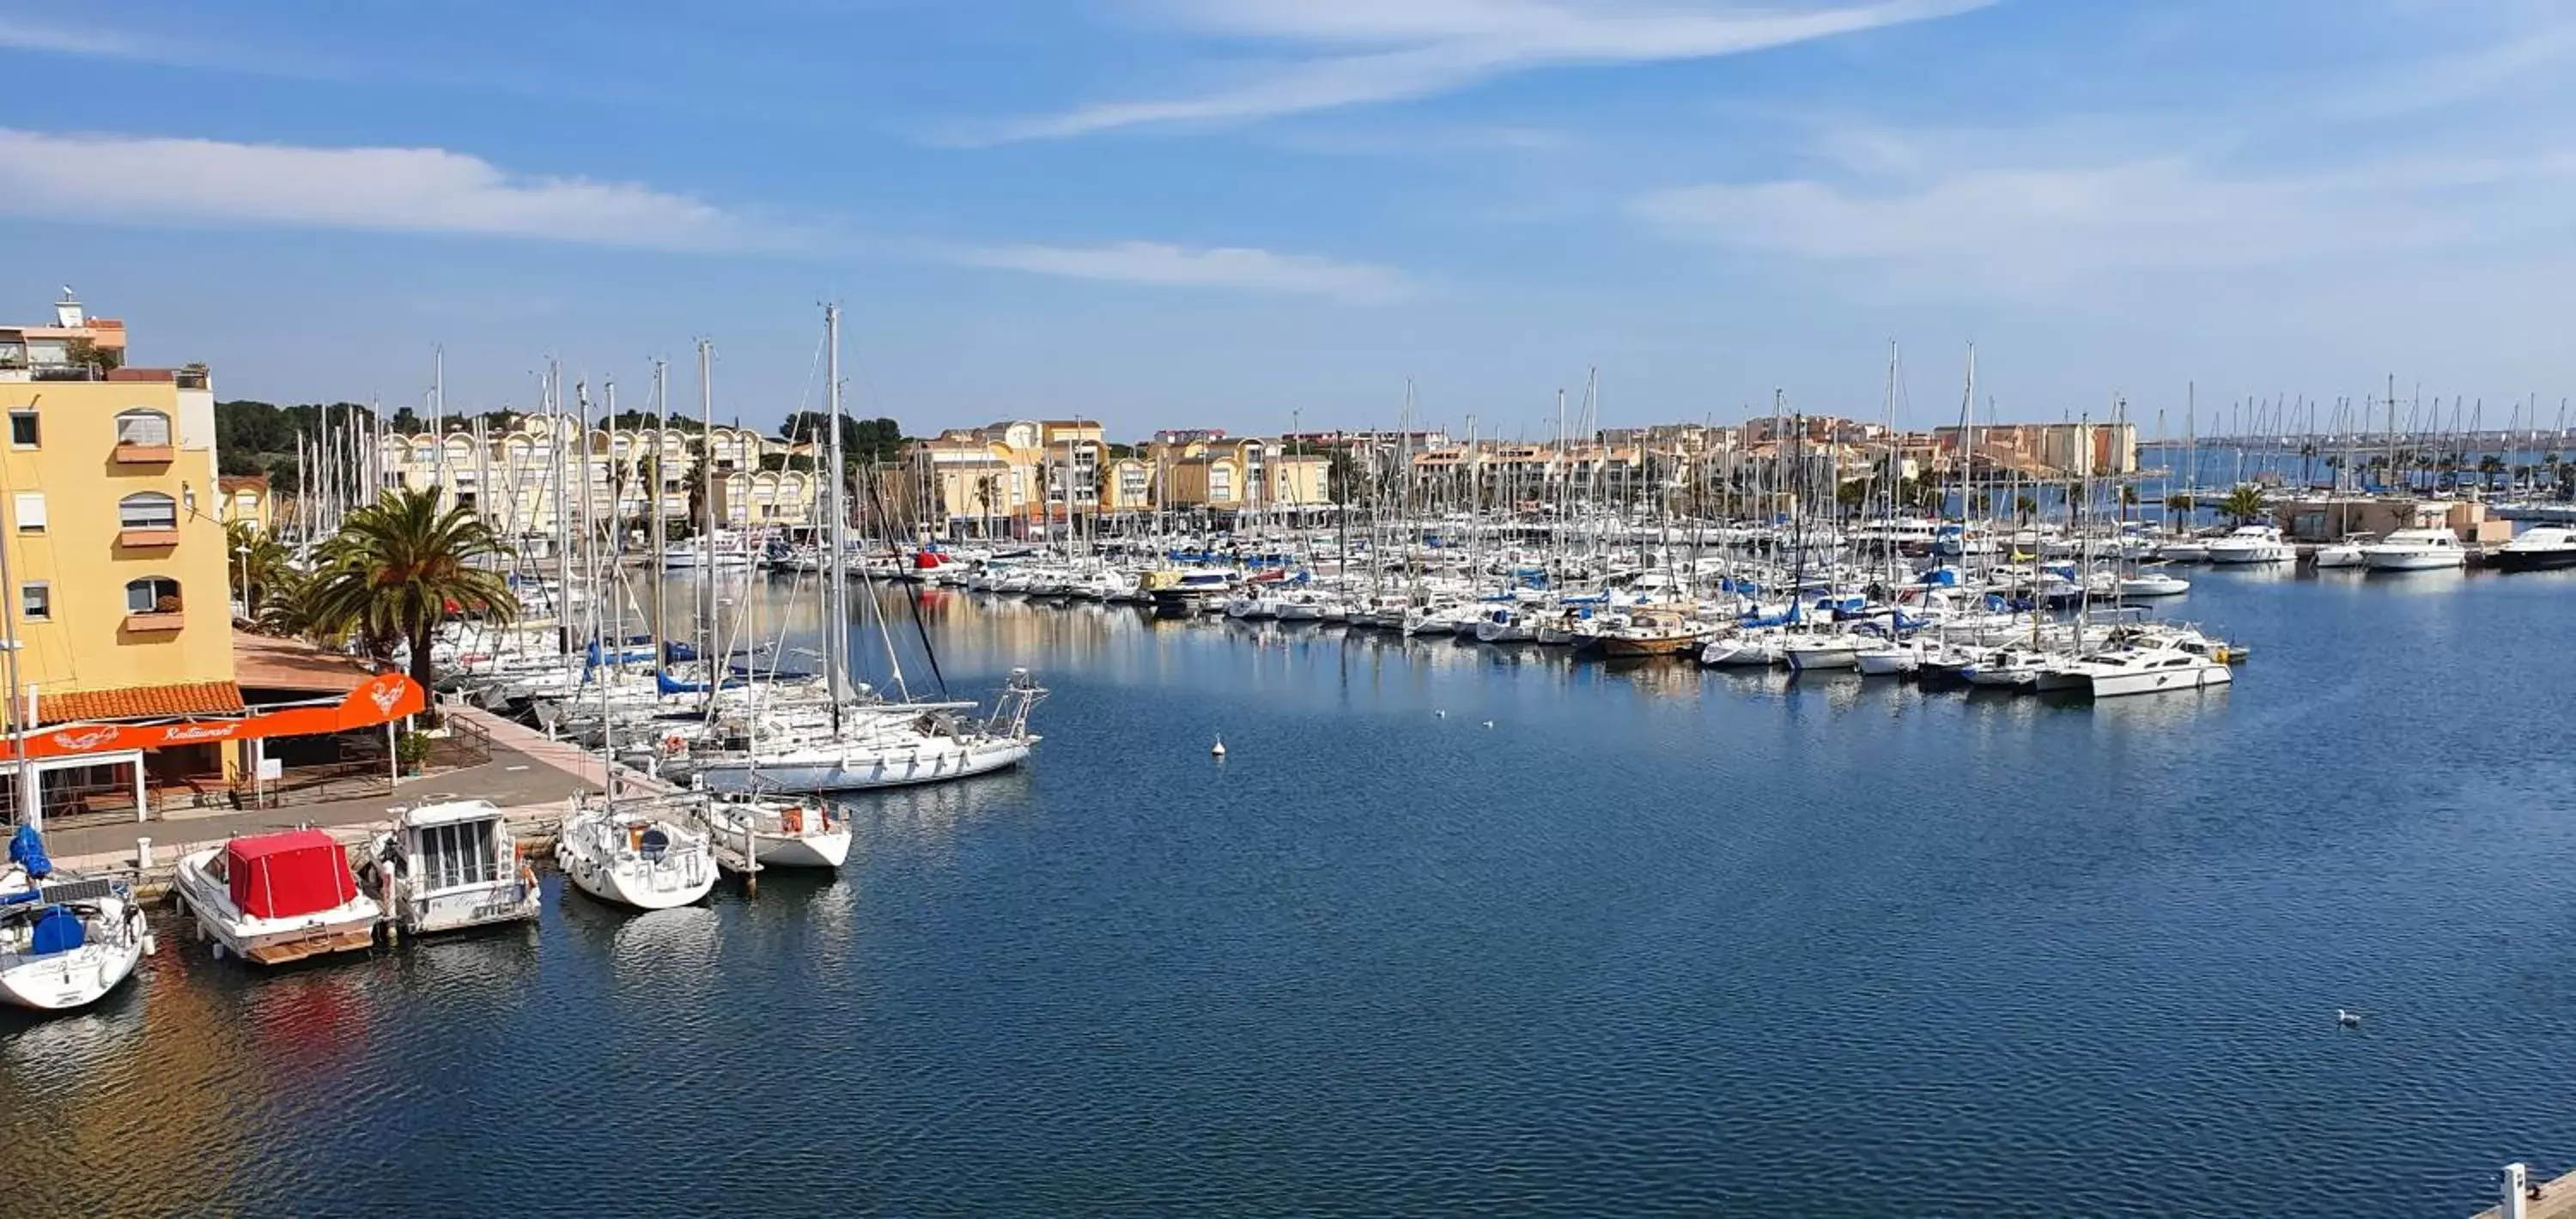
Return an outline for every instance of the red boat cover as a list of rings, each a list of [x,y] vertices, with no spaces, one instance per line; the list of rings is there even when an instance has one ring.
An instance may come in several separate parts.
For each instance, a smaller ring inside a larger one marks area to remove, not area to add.
[[[356,894],[355,881],[341,845],[321,830],[306,829],[232,840],[227,847],[227,875],[230,894],[236,906],[248,915],[265,918],[292,917],[320,912],[350,901]]]

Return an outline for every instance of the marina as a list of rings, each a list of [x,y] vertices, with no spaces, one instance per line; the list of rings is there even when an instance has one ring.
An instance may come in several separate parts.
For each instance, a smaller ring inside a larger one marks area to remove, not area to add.
[[[966,592],[888,589],[856,612],[860,629],[914,597],[954,683],[992,684],[1014,666],[1048,673],[1047,743],[1032,763],[988,778],[832,799],[852,838],[843,868],[719,884],[706,904],[637,916],[594,901],[547,868],[537,922],[253,974],[206,956],[167,917],[134,982],[85,1015],[0,1024],[0,1131],[29,1170],[81,1186],[103,1214],[189,1205],[170,1158],[264,1166],[241,1206],[323,1210],[360,1168],[381,1190],[444,1189],[464,1208],[498,1206],[524,1189],[596,1194],[611,1170],[572,1155],[599,1104],[638,1114],[632,1155],[685,1156],[709,1110],[746,1122],[783,1107],[832,1116],[833,1133],[775,1131],[763,1157],[715,1160],[630,1214],[747,1203],[792,1210],[861,1192],[885,1209],[1480,1210],[1622,1196],[1633,1211],[1800,1209],[1813,1181],[1865,1153],[1879,1169],[1838,1179],[1836,1211],[2167,1214],[2204,1207],[2462,1215],[2494,1200],[2494,1166],[2576,1145],[2547,1064],[2560,1049],[2547,964],[2575,948],[2576,906],[2542,870],[2497,865],[2495,840],[2537,859],[2576,846],[2549,801],[2576,773],[2513,742],[2554,713],[2554,683],[2479,644],[2539,633],[2575,588],[2564,573],[2356,577],[2250,568],[2195,575],[2191,610],[2256,648],[2243,680],[2224,690],[2078,703],[1677,659],[1601,664],[1559,649]],[[438,1153],[404,1138],[456,1071],[545,1079],[586,1099],[450,1128]],[[726,585],[802,648],[818,633],[811,592],[784,575]],[[262,1103],[258,1142],[208,1137],[192,1097],[273,1093],[289,1077],[314,1098]],[[630,1070],[633,1057],[700,1062],[743,1087],[678,1108]],[[130,1142],[106,1152],[64,1138],[112,1105],[149,1105]],[[2426,769],[2363,761],[2403,752],[2500,764]],[[459,1182],[447,1168],[460,1153],[507,1171]]]

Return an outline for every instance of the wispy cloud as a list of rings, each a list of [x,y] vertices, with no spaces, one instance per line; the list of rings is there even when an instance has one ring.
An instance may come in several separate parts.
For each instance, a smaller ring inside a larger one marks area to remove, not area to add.
[[[1248,248],[1192,249],[1165,243],[1132,241],[1085,247],[1018,245],[970,248],[956,253],[956,260],[973,265],[1076,278],[1169,286],[1218,288],[1324,297],[1360,303],[1378,303],[1401,297],[1410,289],[1403,276],[1386,267]]]
[[[1412,4],[1379,0],[1172,0],[1173,13],[1184,25],[1221,36],[1330,52],[1251,76],[1229,87],[1188,97],[1100,103],[1005,125],[987,135],[992,142],[1060,138],[1138,125],[1241,121],[1437,95],[1510,74],[1547,67],[1697,60],[1744,53],[1961,13],[1986,6],[1993,0],[1890,0],[1823,7],[1716,8],[1623,0],[1425,0]]]
[[[1844,266],[1946,293],[2036,297],[2112,291],[2121,276],[2401,259],[2430,252],[2501,248],[2543,237],[2562,225],[2558,200],[2576,176],[2576,153],[2552,149],[2507,156],[2388,157],[2296,173],[2242,173],[2172,154],[2109,160],[1957,164],[1888,155],[1880,164],[1912,170],[1890,176],[1707,184],[1657,191],[1634,201],[1634,213],[1667,235],[1749,253]]]
[[[437,148],[315,147],[178,138],[50,134],[0,128],[0,214],[70,220],[191,225],[249,225],[492,236],[683,251],[776,249],[794,245],[795,237],[706,202],[632,183],[514,174],[472,155]]]
[[[91,57],[148,60],[163,60],[167,49],[102,23],[69,24],[21,12],[0,13],[0,50],[22,51]]]

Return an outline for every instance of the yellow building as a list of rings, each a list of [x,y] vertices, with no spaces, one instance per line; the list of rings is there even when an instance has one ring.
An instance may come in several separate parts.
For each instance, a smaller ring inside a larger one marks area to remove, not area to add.
[[[218,519],[225,525],[244,523],[257,534],[269,534],[274,532],[274,505],[269,478],[265,475],[218,476]]]
[[[886,482],[899,513],[947,530],[950,535],[1022,533],[1068,517],[1150,508],[1150,479],[1142,469],[1123,474],[1110,454],[1101,423],[1087,420],[1007,420],[976,428],[947,429],[934,437],[909,443]]]
[[[1170,510],[1233,514],[1280,514],[1293,517],[1330,506],[1329,457],[1319,453],[1282,451],[1276,442],[1255,438],[1199,439],[1148,446],[1151,463],[1161,471],[1162,506]]]
[[[28,725],[240,712],[244,702],[235,678],[212,392],[204,366],[153,369],[123,366],[123,324],[87,320],[78,302],[66,298],[51,327],[0,328],[0,407],[7,414],[8,439],[0,461],[0,504],[8,570],[5,635],[15,657],[21,699],[10,701],[9,717],[35,708]],[[136,767],[158,776],[233,771],[233,750],[204,744],[62,760],[88,772]],[[56,763],[44,763],[48,792],[98,776],[53,777]]]

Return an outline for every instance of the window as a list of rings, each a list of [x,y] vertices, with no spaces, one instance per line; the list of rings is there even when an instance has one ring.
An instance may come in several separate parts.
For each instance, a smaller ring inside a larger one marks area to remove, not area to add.
[[[1219,466],[1209,468],[1208,479],[1208,498],[1213,501],[1225,501],[1233,498],[1232,473],[1230,468]]]
[[[39,417],[33,409],[9,411],[10,441],[13,447],[32,448],[38,446],[40,438]]]
[[[50,621],[50,588],[48,582],[31,582],[21,586],[21,617],[30,622]]]
[[[127,496],[119,502],[120,528],[126,530],[172,530],[178,527],[177,505],[175,500],[167,494],[148,492]]]
[[[127,607],[130,613],[176,613],[181,611],[180,587],[177,581],[164,577],[146,577],[129,582],[126,586]]]
[[[39,533],[45,530],[47,522],[46,503],[42,492],[21,492],[14,495],[14,517],[18,531],[22,533]]]
[[[154,410],[139,408],[121,412],[116,418],[118,444],[156,447],[171,445],[170,419],[166,415]]]

